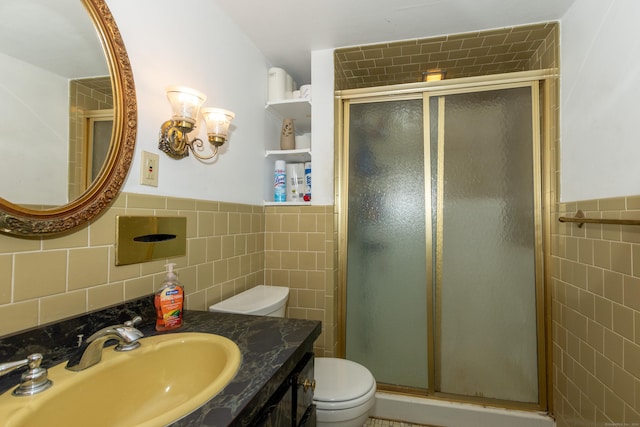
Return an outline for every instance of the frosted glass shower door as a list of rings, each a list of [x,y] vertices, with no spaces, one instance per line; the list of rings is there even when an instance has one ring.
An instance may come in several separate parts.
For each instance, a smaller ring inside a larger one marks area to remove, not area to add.
[[[424,159],[423,102],[421,98],[416,100],[379,102],[350,105],[348,196],[347,301],[346,318],[346,357],[369,368],[378,382],[427,389],[427,313]]]
[[[544,349],[542,252],[541,213],[541,178],[538,97],[538,82],[518,82],[467,88],[448,86],[417,94],[398,94],[351,99],[344,103],[345,143],[341,152],[341,209],[341,236],[346,236],[346,250],[339,261],[344,268],[344,338],[346,358],[361,363],[373,372],[380,389],[420,395],[435,395],[456,400],[501,404],[507,401],[524,408],[537,408],[546,398]]]
[[[536,193],[535,167],[537,154],[533,131],[532,86],[442,96],[430,98],[431,121],[440,120],[436,146],[432,135],[432,158],[437,158],[437,230],[433,244],[437,245],[436,266],[436,322],[438,330],[436,334],[436,390],[444,393],[532,403],[538,402],[538,363],[536,309]]]

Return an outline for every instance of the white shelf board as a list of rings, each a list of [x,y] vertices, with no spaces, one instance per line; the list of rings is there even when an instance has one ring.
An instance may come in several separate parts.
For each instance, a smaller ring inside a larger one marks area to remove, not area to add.
[[[264,205],[267,206],[310,206],[312,202],[282,202],[264,201]]]
[[[265,151],[265,158],[272,158],[275,160],[287,160],[303,162],[306,161],[311,161],[311,153],[310,149],[296,149],[292,150],[269,150]]]

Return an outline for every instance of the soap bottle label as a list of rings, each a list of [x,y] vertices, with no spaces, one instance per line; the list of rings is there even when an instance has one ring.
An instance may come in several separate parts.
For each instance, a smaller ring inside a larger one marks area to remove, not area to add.
[[[165,289],[156,296],[160,303],[156,305],[160,307],[156,328],[156,329],[163,330],[174,329],[180,327],[182,323],[183,291],[178,287],[174,287]]]

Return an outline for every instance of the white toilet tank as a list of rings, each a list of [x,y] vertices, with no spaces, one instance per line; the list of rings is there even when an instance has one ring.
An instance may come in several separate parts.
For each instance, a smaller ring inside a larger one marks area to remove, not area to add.
[[[275,317],[284,317],[289,292],[289,288],[280,286],[271,286],[259,285],[220,302],[209,307],[209,311],[214,312],[219,312],[236,313],[254,315],[261,315]]]

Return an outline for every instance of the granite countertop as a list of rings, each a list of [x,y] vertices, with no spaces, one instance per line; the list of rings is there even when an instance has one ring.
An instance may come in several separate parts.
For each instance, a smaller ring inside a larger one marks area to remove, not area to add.
[[[278,387],[286,378],[305,353],[312,351],[314,341],[320,335],[321,325],[318,321],[279,318],[186,310],[183,327],[177,330],[163,333],[198,332],[214,333],[229,338],[239,346],[242,356],[242,361],[238,372],[232,381],[219,393],[201,407],[170,425],[174,427],[227,426],[248,426]],[[19,360],[34,352],[43,353],[43,367],[50,367],[66,361],[76,349],[79,334],[83,334],[85,338],[102,327],[126,321],[140,314],[144,320],[138,327],[146,336],[158,335],[154,327],[155,321],[152,295],[125,304],[9,336],[0,338],[0,362]],[[17,386],[22,369],[0,378],[0,393]]]

